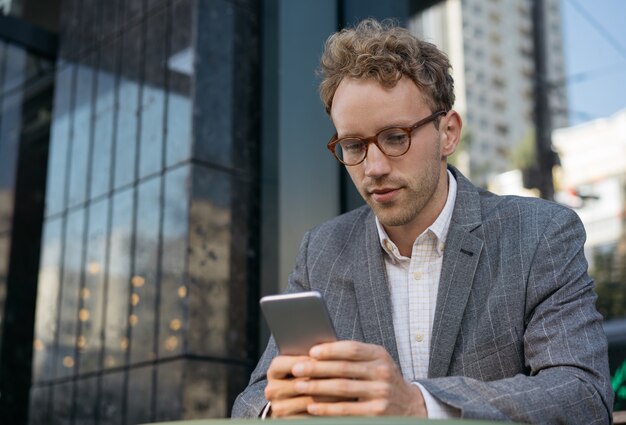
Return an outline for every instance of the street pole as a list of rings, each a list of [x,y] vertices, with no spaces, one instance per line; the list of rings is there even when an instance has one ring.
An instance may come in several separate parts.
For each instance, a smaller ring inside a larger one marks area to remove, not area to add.
[[[549,90],[547,70],[545,22],[545,8],[543,0],[532,0],[533,39],[534,47],[533,52],[535,68],[534,79],[534,116],[536,135],[536,157],[539,175],[537,180],[542,199],[554,200],[553,168],[557,161],[556,153],[552,150],[551,135],[552,128],[551,123],[551,116],[549,104]]]

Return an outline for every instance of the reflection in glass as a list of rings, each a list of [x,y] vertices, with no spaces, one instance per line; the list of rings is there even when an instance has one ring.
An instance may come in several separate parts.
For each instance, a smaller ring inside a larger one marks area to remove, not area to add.
[[[94,70],[92,66],[93,59],[88,59],[84,63],[77,65],[76,82],[76,91],[74,99],[73,112],[73,126],[71,148],[71,154],[69,166],[70,171],[68,207],[74,206],[85,201],[87,188],[89,156],[91,140],[92,97],[94,78]]]
[[[140,178],[159,172],[162,168],[163,132],[164,93],[162,89],[148,85],[144,85],[142,92],[141,126],[140,149],[139,157],[140,159]]]
[[[122,410],[124,393],[124,372],[118,372],[114,373],[107,373],[102,376],[102,387],[100,396],[98,409],[99,425],[116,425],[123,424]]]
[[[0,351],[2,347],[2,334],[6,295],[7,285],[7,278],[9,255],[10,234],[6,233],[7,234],[0,234]]]
[[[77,401],[74,405],[73,410],[75,424],[86,425],[94,425],[97,423],[96,418],[96,413],[94,410],[94,403],[85,401],[98,400],[98,377],[89,377],[77,381]]]
[[[97,84],[95,104],[94,138],[93,142],[91,166],[91,187],[90,196],[92,200],[110,191],[112,157],[113,129],[115,106],[115,76],[113,72],[116,55],[115,48],[119,48],[118,44],[104,45],[100,58],[100,68],[97,74]]]
[[[191,123],[192,119],[191,96],[191,78],[194,72],[192,38],[192,6],[190,0],[180,0],[173,3],[171,14],[172,23],[169,44],[170,56],[167,61],[168,87],[168,101],[166,155],[166,164],[170,166],[190,159],[192,150]]]
[[[155,321],[159,251],[159,238],[161,207],[161,177],[147,180],[138,186],[138,202],[135,249],[134,257],[135,261],[135,276],[132,287],[137,303],[132,309],[129,321],[132,327],[131,336],[131,363],[152,360],[156,357],[154,344],[155,338]]]
[[[59,330],[58,343],[56,354],[56,377],[64,377],[72,375],[75,363],[75,354],[77,327],[76,319],[79,308],[79,296],[81,272],[81,261],[83,257],[83,235],[85,215],[84,208],[68,213],[65,232],[63,270],[62,274]]]
[[[29,400],[29,424],[35,425],[36,424],[44,424],[49,423],[50,417],[50,413],[48,409],[49,405],[50,390],[50,386],[32,386],[31,388]]]
[[[184,396],[179,389],[183,387],[184,368],[185,360],[177,360],[175,361],[161,363],[157,367],[156,390],[156,414],[155,421],[160,422],[180,419],[182,410],[182,401]]]
[[[22,121],[23,90],[11,90],[17,85],[21,84],[26,73],[27,56],[24,50],[10,45],[6,45],[4,57],[0,58],[0,66],[5,65],[4,77],[0,82],[0,232],[8,230],[11,226],[14,205],[13,196],[13,190],[15,183],[15,176]]]
[[[101,265],[105,264],[106,258],[107,238],[108,198],[91,204],[88,211],[89,217],[85,266],[86,270],[83,287],[80,292],[80,297],[82,305],[79,311],[79,318],[81,322],[80,333],[77,345],[80,355],[80,373],[91,372],[100,369],[99,361],[101,350],[101,337],[104,302],[104,269]]]
[[[165,103],[164,80],[164,65],[166,61],[165,52],[165,32],[161,29],[166,28],[165,13],[162,11],[149,17],[147,21],[144,70],[144,83],[142,93],[141,126],[140,148],[139,157],[140,161],[139,172],[140,178],[159,172],[162,167],[164,128],[163,124]]]
[[[129,310],[129,280],[131,276],[131,250],[133,223],[133,206],[134,202],[132,189],[128,189],[114,195],[113,200],[112,221],[110,235],[109,273],[107,291],[105,341],[105,349],[104,358],[105,368],[119,367],[125,364],[125,353],[128,347],[127,336],[127,318]]]
[[[228,307],[231,302],[229,295],[233,283],[231,273],[232,235],[239,230],[233,229],[230,200],[232,178],[229,174],[213,170],[197,165],[193,170],[193,189],[189,218],[189,243],[188,266],[189,282],[188,303],[189,319],[187,335],[189,348],[193,354],[209,354],[228,357],[228,347],[229,335],[237,332],[236,325],[244,322],[229,323]]]
[[[141,34],[137,26],[124,33],[121,50],[121,72],[117,92],[118,102],[115,155],[115,172],[114,187],[118,188],[133,183],[135,176],[135,170],[138,121],[139,83],[140,65],[137,60],[141,57],[140,51]]]
[[[33,382],[45,381],[53,378],[54,341],[56,330],[57,304],[58,300],[62,248],[61,244],[62,226],[62,218],[48,220],[44,226],[37,292],[37,302],[34,334],[35,338],[33,356],[33,373],[32,378]]]
[[[161,294],[158,356],[163,357],[171,356],[181,353],[183,346],[182,341],[186,318],[187,289],[186,268],[187,242],[189,215],[188,207],[190,166],[185,166],[170,171],[165,175],[163,231],[163,250],[161,266]],[[181,326],[171,327],[172,320],[179,320]],[[172,338],[176,338],[177,343],[173,345]]]
[[[73,86],[72,81],[75,69],[74,65],[60,62],[56,76],[53,112],[54,116],[51,125],[51,129],[47,178],[46,201],[46,216],[61,212],[65,205],[65,185],[67,165],[67,155],[70,133],[70,102],[73,95]]]
[[[191,129],[191,101],[189,97],[170,91],[168,98],[168,114],[167,118],[168,122],[167,143],[167,165],[173,165],[190,159],[191,155],[192,140]]]
[[[28,69],[26,66],[27,54],[25,50],[13,44],[3,43],[5,47],[0,63],[4,66],[2,90],[0,91],[3,93],[7,93],[18,88],[26,81],[28,77],[32,77],[32,69]]]
[[[72,423],[71,419],[72,413],[74,391],[73,387],[74,383],[70,381],[70,382],[55,385],[51,387],[52,395],[52,412],[48,422],[43,423],[54,425],[63,425]]]
[[[140,424],[152,421],[152,394],[155,389],[153,383],[153,366],[132,369],[128,373],[127,414],[127,423],[132,424]]]

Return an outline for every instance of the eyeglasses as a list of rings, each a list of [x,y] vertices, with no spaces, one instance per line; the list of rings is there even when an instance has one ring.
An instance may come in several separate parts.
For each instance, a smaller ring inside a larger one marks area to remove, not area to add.
[[[364,161],[368,152],[368,148],[371,143],[375,144],[381,152],[390,157],[398,157],[403,155],[409,150],[411,143],[411,136],[412,132],[422,126],[435,120],[448,112],[445,111],[438,111],[409,127],[391,127],[383,129],[374,136],[366,138],[352,137],[347,137],[338,139],[336,133],[328,143],[327,147],[337,160],[343,164],[349,166],[357,165]]]

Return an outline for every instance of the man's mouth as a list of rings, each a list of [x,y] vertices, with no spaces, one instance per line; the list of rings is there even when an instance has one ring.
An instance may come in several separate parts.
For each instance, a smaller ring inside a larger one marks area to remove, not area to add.
[[[392,201],[396,197],[400,190],[400,188],[377,188],[369,190],[371,198],[378,203],[384,203]]]

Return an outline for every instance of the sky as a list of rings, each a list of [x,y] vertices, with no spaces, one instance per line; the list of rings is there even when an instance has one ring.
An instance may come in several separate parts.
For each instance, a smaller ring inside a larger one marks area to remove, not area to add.
[[[564,37],[565,71],[568,77],[567,88],[570,124],[574,125],[597,118],[608,117],[622,109],[626,109],[626,0],[561,0]]]

